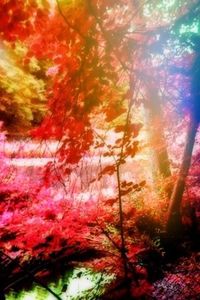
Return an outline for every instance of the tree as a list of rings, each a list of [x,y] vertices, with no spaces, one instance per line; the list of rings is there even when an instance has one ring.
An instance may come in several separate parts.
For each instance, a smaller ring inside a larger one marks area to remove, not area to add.
[[[33,58],[25,68],[23,68],[23,56],[26,55],[26,49],[21,43],[17,43],[14,50],[8,45],[2,46],[1,53],[1,64],[0,87],[1,98],[0,115],[6,129],[11,133],[24,135],[31,128],[40,124],[46,112],[46,101],[44,92],[45,86],[43,79],[37,78],[36,74],[41,68],[37,60]]]
[[[167,25],[156,32],[159,36],[158,42],[153,43],[150,47],[153,50],[157,52],[163,51],[163,47],[168,42],[175,40],[179,40],[179,45],[181,44],[188,48],[189,44],[194,50],[196,58],[194,60],[189,72],[184,67],[173,68],[183,74],[190,75],[191,87],[191,96],[190,103],[185,112],[189,112],[190,120],[188,126],[188,131],[186,139],[185,146],[180,168],[179,175],[173,189],[170,188],[169,196],[171,195],[168,211],[168,215],[166,228],[169,235],[173,235],[180,234],[181,224],[181,207],[184,191],[186,184],[186,180],[189,170],[191,164],[193,147],[194,147],[195,139],[199,123],[199,111],[197,103],[198,103],[198,86],[196,74],[198,73],[198,51],[199,39],[198,34],[193,33],[181,35],[181,28],[186,27],[190,27],[191,23],[195,24],[197,21],[199,10],[199,0],[191,4],[191,5],[184,14],[176,18],[167,29]],[[156,105],[156,110],[154,109],[154,114],[158,119],[162,114],[161,107],[158,100],[158,97],[154,91],[152,100],[157,98]],[[166,149],[164,146],[164,153],[161,153],[162,160],[160,166],[165,165],[166,172],[169,169],[169,163],[165,164],[168,161]],[[162,141],[163,133],[159,135]],[[147,90],[152,91],[151,85]],[[185,95],[189,92],[185,89]],[[159,159],[159,152],[157,156]]]
[[[199,1],[194,2],[186,13],[176,19],[171,26],[171,34],[178,34],[179,43],[184,45],[186,47],[191,46],[194,52],[194,56],[192,64],[189,69],[182,67],[176,67],[172,68],[172,71],[181,73],[184,75],[190,76],[190,90],[191,96],[189,104],[186,110],[189,114],[189,121],[184,151],[182,159],[178,177],[170,198],[170,202],[168,210],[168,215],[166,227],[167,233],[171,236],[175,236],[180,234],[181,230],[181,206],[187,178],[190,166],[191,166],[192,154],[196,136],[199,124],[199,110],[198,106],[199,98],[198,80],[199,60],[199,55],[198,51],[199,43],[199,35],[193,32],[181,35],[180,32],[182,26],[190,26],[191,23],[196,24],[198,16],[200,7],[199,5]],[[165,42],[170,36],[169,31],[164,28],[163,34]],[[185,91],[186,95],[189,92]],[[161,40],[163,42],[162,37]]]
[[[189,18],[187,14],[182,15],[181,10],[187,8],[187,1],[177,1],[182,6],[173,11],[173,5],[163,6],[138,1],[110,0],[91,1],[77,0],[73,1],[56,1],[55,7],[50,7],[46,1],[3,1],[0,13],[2,17],[1,37],[9,51],[15,76],[11,76],[8,69],[4,68],[6,79],[1,75],[3,120],[9,120],[13,114],[11,110],[15,107],[15,117],[19,127],[24,126],[31,129],[33,124],[40,123],[38,127],[32,130],[31,135],[39,139],[56,140],[58,144],[58,163],[53,165],[56,175],[45,169],[45,179],[40,190],[34,186],[31,194],[24,193],[23,186],[18,187],[17,196],[4,195],[12,204],[3,218],[10,222],[3,234],[3,243],[11,251],[17,246],[30,255],[48,258],[59,251],[71,251],[70,247],[78,251],[83,249],[91,236],[96,247],[102,247],[102,234],[107,240],[107,251],[112,245],[113,257],[109,260],[117,262],[118,269],[126,283],[131,275],[137,283],[137,272],[135,265],[137,254],[144,245],[135,246],[133,237],[139,234],[136,228],[138,214],[136,198],[141,207],[141,196],[135,196],[148,186],[145,180],[133,179],[123,179],[122,172],[123,165],[136,157],[140,147],[138,140],[142,126],[139,112],[144,104],[149,107],[150,113],[151,134],[156,141],[154,145],[160,174],[164,177],[163,181],[170,177],[170,169],[165,128],[159,128],[163,117],[171,117],[163,78],[168,77],[167,68],[154,68],[156,61],[165,61],[165,56],[161,53],[156,56],[149,50],[159,45],[162,51],[163,45],[175,40],[173,31]],[[74,169],[79,170],[85,168],[84,157],[90,151],[98,151],[102,156],[113,160],[110,164],[99,167],[96,177],[86,182],[87,188],[96,180],[100,182],[104,176],[113,176],[115,180],[115,197],[100,197],[101,205],[95,210],[91,198],[89,203],[79,207],[73,203],[74,189],[71,194],[66,188]],[[189,168],[199,117],[196,113],[198,107],[195,99],[195,105],[189,108],[191,124],[181,167],[181,172],[171,198],[167,230],[170,231],[174,224],[180,223],[180,208],[186,179]],[[64,200],[53,201],[56,196],[51,194],[50,175],[52,182],[59,178],[62,182],[66,192]],[[17,209],[13,222],[20,224],[21,231],[16,238],[10,215],[10,209]],[[146,225],[155,233],[156,223],[149,218]],[[160,12],[166,18],[157,21],[152,16]],[[105,136],[108,130],[114,135],[111,141]],[[142,206],[144,216],[151,210]],[[23,208],[27,196],[30,207]],[[197,95],[195,77],[192,89]],[[180,102],[176,98],[173,103],[176,108]],[[24,55],[16,54],[20,47]],[[94,238],[94,232],[99,236],[99,240]],[[170,22],[177,17],[174,25]],[[145,59],[145,51],[150,53]],[[98,127],[98,121],[101,125],[101,132]],[[195,1],[195,13],[198,6]],[[46,99],[46,111],[43,103]],[[49,248],[45,254],[43,248]],[[162,223],[161,214],[157,212]],[[144,199],[150,196],[145,193]],[[32,220],[34,213],[36,221]],[[45,229],[47,234],[41,234]],[[25,106],[20,106],[21,101]]]
[[[194,147],[195,139],[199,125],[200,120],[199,99],[199,92],[200,94],[198,83],[200,64],[200,60],[199,49],[200,41],[199,37],[194,34],[191,38],[191,42],[193,42],[193,46],[195,50],[195,55],[192,66],[191,66],[190,70],[178,69],[177,70],[190,76],[191,84],[191,101],[189,109],[189,113],[190,119],[188,127],[188,131],[186,139],[184,152],[181,165],[178,179],[174,188],[172,196],[170,202],[169,213],[167,225],[167,231],[172,234],[177,231],[180,231],[181,218],[181,214],[180,210],[181,202],[186,182],[186,180],[189,170],[191,164],[193,148]]]

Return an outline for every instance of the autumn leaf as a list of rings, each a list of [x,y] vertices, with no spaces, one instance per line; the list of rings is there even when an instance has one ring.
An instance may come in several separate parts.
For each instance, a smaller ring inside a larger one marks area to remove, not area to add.
[[[113,165],[108,166],[104,167],[100,174],[102,175],[109,174],[107,175],[111,175],[116,171],[116,167]]]
[[[107,205],[112,205],[116,203],[118,199],[116,198],[109,198],[111,199],[106,199],[105,202]]]
[[[117,127],[116,125],[114,129],[115,131],[116,132],[124,132],[125,128],[125,126],[123,125],[117,125]]]
[[[121,191],[121,195],[123,196],[129,194],[132,190],[134,188],[131,187],[129,188],[124,190],[123,188]]]

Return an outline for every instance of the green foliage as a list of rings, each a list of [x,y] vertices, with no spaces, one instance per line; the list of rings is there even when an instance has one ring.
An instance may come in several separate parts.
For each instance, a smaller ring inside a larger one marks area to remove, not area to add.
[[[114,278],[114,276],[105,274],[98,272],[94,272],[90,269],[82,268],[77,268],[68,271],[59,279],[53,283],[49,283],[49,288],[52,290],[63,299],[76,300],[85,300],[83,299],[92,300],[97,299],[101,296],[104,291],[106,285],[110,283]],[[27,299],[32,300],[32,299],[37,300],[43,300],[45,299],[52,300],[55,298],[50,293],[43,288],[37,285],[33,285],[30,290],[23,290],[18,293],[12,291],[7,295],[6,300],[23,300]]]

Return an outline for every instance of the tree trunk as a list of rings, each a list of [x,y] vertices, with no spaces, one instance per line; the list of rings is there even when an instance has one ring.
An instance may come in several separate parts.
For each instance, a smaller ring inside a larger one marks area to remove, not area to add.
[[[191,117],[188,130],[185,147],[182,162],[180,169],[178,178],[173,190],[168,211],[168,217],[166,226],[166,230],[170,237],[171,236],[177,236],[178,232],[179,234],[181,230],[181,204],[184,191],[185,187],[186,180],[189,170],[191,163],[193,149],[195,141],[195,139],[198,127],[198,121],[195,120],[195,118]]]
[[[149,85],[148,90],[150,121],[151,139],[153,146],[157,163],[157,165],[160,175],[161,175],[165,178],[171,176],[170,165],[167,148],[166,141],[164,134],[163,126],[162,121],[162,113],[161,100],[158,94],[156,89],[150,86]]]

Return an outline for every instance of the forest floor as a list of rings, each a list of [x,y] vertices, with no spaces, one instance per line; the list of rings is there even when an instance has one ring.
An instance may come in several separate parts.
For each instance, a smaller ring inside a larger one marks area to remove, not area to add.
[[[175,259],[171,261],[170,257],[173,257],[173,248],[171,249],[171,253],[168,253],[169,259],[166,259],[164,263],[155,260],[151,262],[151,257],[147,258],[148,272],[151,273],[151,289],[147,296],[138,297],[133,299],[149,299],[162,300],[166,299],[179,300],[196,300],[200,299],[200,248],[196,241],[192,244],[189,238],[181,242],[180,252],[176,249],[177,254]],[[23,290],[24,282],[26,286],[27,282],[28,274],[24,274],[23,270],[19,270],[19,266],[5,259],[3,262],[5,262],[4,267],[8,269],[20,271],[22,276],[24,276],[24,280],[21,281],[20,278],[14,276],[14,280],[16,280],[15,288],[17,288],[16,294],[12,297],[6,297],[7,300],[14,299],[20,300],[29,299],[37,300],[38,299],[45,300],[48,298],[37,298],[35,294],[30,298],[33,288],[31,285],[31,281],[29,278],[29,290],[26,291],[26,298],[23,298],[23,293],[20,295],[20,288]],[[17,168],[18,172],[26,172],[26,177],[32,179],[34,172],[38,176],[37,169],[47,162],[40,159],[42,158],[24,158],[18,158],[16,159],[12,159],[12,165]],[[106,299],[121,300],[129,300],[118,290],[116,290],[107,297],[96,295],[96,293],[91,291],[91,285],[89,287],[88,293],[83,296],[76,298],[65,298],[75,300],[79,299],[86,300]],[[37,259],[32,267],[30,263],[30,270],[34,267],[39,268],[40,272],[45,274],[46,270],[55,268],[59,270],[61,264],[68,273],[69,264],[69,259],[62,259],[58,258],[58,263],[47,262],[47,268],[41,269]],[[66,281],[63,276],[63,272],[60,272],[59,291],[65,291],[66,287]],[[30,240],[34,242],[33,237],[35,230],[31,222],[31,227],[32,232]],[[38,201],[38,217],[42,212],[40,206],[42,202]],[[92,260],[94,252],[90,252],[87,256],[88,260]],[[49,224],[53,224],[50,216],[45,216]],[[30,207],[26,210],[31,213],[32,205],[30,202]],[[19,279],[20,285],[18,290],[16,279]],[[34,214],[27,217],[27,221],[35,216]],[[72,256],[71,261],[78,259],[72,255]],[[46,203],[43,208],[46,215]],[[18,209],[20,214],[24,210]],[[2,275],[7,274],[2,271],[1,270]],[[97,286],[92,288],[97,290]],[[36,224],[40,229],[41,226]],[[24,164],[26,161],[26,169]],[[55,209],[53,205],[51,209]],[[80,256],[78,252],[76,256]],[[104,284],[104,277],[102,281]],[[67,219],[67,225],[69,223]],[[48,157],[47,159],[52,159]],[[8,237],[12,239],[13,237]],[[20,219],[19,222],[21,224]]]
[[[178,300],[196,300],[200,299],[200,251],[194,252],[189,256],[184,256],[178,259],[176,262],[167,264],[166,267],[166,271],[164,271],[164,277],[161,279],[154,282],[153,287],[153,291],[151,297],[148,299],[169,300],[167,299]]]
[[[181,257],[175,262],[168,263],[165,267],[165,270],[161,279],[155,281],[152,285],[151,291],[148,295],[130,299],[161,300],[196,300],[200,299],[200,282],[199,278],[200,274],[200,252],[194,252],[189,256],[185,256]],[[61,299],[86,300],[86,299],[95,300],[99,299],[128,300],[121,290],[111,292],[106,297],[97,295],[99,294],[94,291],[102,287],[102,285],[106,283],[106,280],[102,278],[99,286],[95,286],[89,281],[89,277],[91,274],[87,273],[87,268],[86,271],[80,269],[79,285],[76,286],[75,289],[80,288],[80,283],[83,282],[86,286],[83,294],[80,293],[77,297],[73,295],[69,296],[63,298],[64,293],[61,294]],[[15,299],[19,300],[30,299],[40,299],[45,300],[55,298],[47,292],[44,292],[41,287],[35,285],[28,289],[22,290],[15,293],[8,294],[6,299],[10,300]],[[59,279],[59,288],[56,283],[55,285],[49,285],[55,292],[59,290],[64,291],[66,287],[66,275]],[[68,289],[72,289],[69,286],[68,284]],[[86,289],[88,284],[88,290]],[[74,282],[72,285],[77,283]]]

